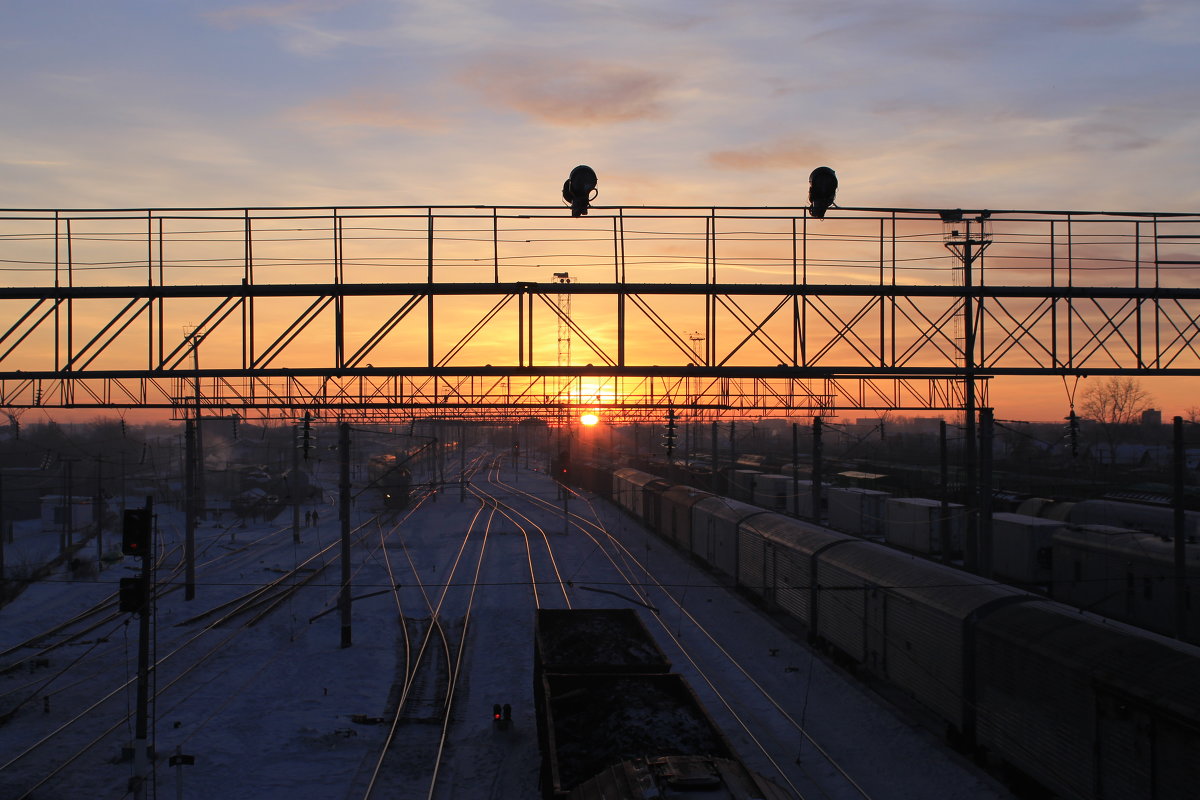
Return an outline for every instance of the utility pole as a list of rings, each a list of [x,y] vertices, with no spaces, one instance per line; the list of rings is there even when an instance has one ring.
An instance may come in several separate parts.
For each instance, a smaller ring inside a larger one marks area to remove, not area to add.
[[[76,459],[72,458],[60,458],[64,465],[64,481],[62,511],[63,524],[60,539],[60,554],[65,554],[72,544],[72,533],[74,522],[73,483],[73,465]]]
[[[944,418],[940,420],[939,433],[940,475],[941,494],[939,534],[941,553],[941,559],[943,563],[949,564],[951,560],[951,532],[949,516],[949,494],[947,438],[947,426]]]
[[[352,643],[351,618],[351,585],[350,508],[351,500],[350,467],[350,427],[348,422],[340,422],[339,427],[339,506],[341,529],[341,586],[339,600],[341,623],[341,648],[349,648]]]
[[[7,540],[6,522],[4,518],[4,511],[5,507],[3,487],[3,458],[0,456],[0,582],[6,579],[5,565],[5,547]]]
[[[737,463],[736,432],[736,422],[730,422],[729,443],[729,465],[727,475],[727,491],[731,496],[733,491],[735,482],[735,471]]]
[[[822,461],[823,457],[822,442],[822,430],[823,422],[821,416],[815,416],[813,420],[812,433],[812,468],[811,472],[812,484],[812,519],[818,526],[822,522],[821,503],[821,486],[823,478],[823,472]]]
[[[981,467],[979,493],[979,575],[990,578],[992,574],[992,467],[994,419],[993,409],[987,407],[980,409],[980,461]]]
[[[196,374],[195,381],[195,451],[193,455],[196,461],[195,489],[196,497],[196,515],[201,518],[205,517],[206,499],[206,489],[204,471],[204,452],[202,430],[202,404],[201,381],[199,373],[198,353],[200,345],[206,337],[206,333],[201,332],[199,328],[195,328],[191,331],[193,363]]]
[[[798,466],[799,438],[799,424],[793,421],[792,426],[792,497],[792,516],[799,518],[799,489]]]
[[[194,554],[196,523],[197,516],[196,511],[196,473],[197,469],[196,458],[196,434],[198,426],[198,418],[194,420],[190,418],[185,421],[185,496],[184,500],[185,522],[185,547],[184,551],[185,567],[185,600],[190,601],[195,597],[195,569]]]
[[[1186,634],[1187,616],[1187,589],[1185,519],[1184,497],[1185,491],[1185,453],[1183,429],[1184,420],[1180,415],[1173,418],[1173,502],[1174,542],[1175,626],[1175,637],[1182,640]]]
[[[102,459],[97,455],[96,460],[96,493],[94,501],[93,516],[96,534],[97,554],[97,570],[99,570],[103,562],[103,532],[102,532],[104,513],[102,472]]]
[[[293,543],[301,542],[300,529],[300,506],[299,473],[300,450],[301,446],[299,425],[293,428],[292,466],[291,477],[288,483],[292,502],[292,513]]]
[[[965,402],[966,521],[966,540],[964,550],[964,566],[969,571],[979,573],[978,507],[976,421],[977,403],[975,382],[976,374],[975,352],[976,344],[976,307],[970,291],[974,283],[974,265],[991,242],[985,231],[985,223],[991,212],[983,211],[976,217],[977,229],[972,232],[972,220],[963,218],[963,211],[943,211],[940,218],[947,225],[945,247],[958,257],[962,265],[963,303],[962,317],[963,331],[962,355]]]
[[[133,747],[133,774],[130,779],[130,787],[136,800],[143,800],[146,796],[146,780],[149,760],[148,745],[150,655],[150,621],[154,597],[153,574],[154,527],[153,498],[147,496],[145,509],[127,511],[124,520],[122,553],[129,555],[141,553],[141,565],[136,604],[139,617],[138,665],[136,696],[135,731]]]

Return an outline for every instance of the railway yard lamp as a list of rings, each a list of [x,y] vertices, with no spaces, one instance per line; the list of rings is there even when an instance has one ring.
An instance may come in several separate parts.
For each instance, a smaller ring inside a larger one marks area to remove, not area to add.
[[[838,185],[838,181],[834,170],[826,166],[821,166],[813,170],[809,177],[809,190],[810,212],[813,217],[823,219],[828,208],[833,205]]]
[[[596,197],[598,193],[596,186],[598,179],[594,170],[586,165],[579,165],[572,169],[567,180],[563,184],[562,194],[564,201],[570,205],[573,218],[588,214],[589,202]]]

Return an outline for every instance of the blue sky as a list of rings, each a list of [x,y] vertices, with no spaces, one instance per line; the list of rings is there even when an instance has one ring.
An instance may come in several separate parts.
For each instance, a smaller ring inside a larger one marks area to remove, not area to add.
[[[887,2],[751,2],[483,0],[180,2],[5,2],[1,46],[0,207],[394,204],[551,204],[572,165],[590,163],[600,175],[600,204],[803,205],[808,171],[828,163],[840,177],[839,203],[849,206],[962,207],[1131,211],[1193,211],[1200,207],[1200,6],[1192,2]]]
[[[0,39],[0,208],[116,208],[401,205],[557,205],[562,182],[573,165],[588,163],[600,174],[598,205],[804,206],[809,171],[826,164],[839,173],[841,206],[1164,212],[1200,212],[1200,5],[1193,0],[1008,0],[999,2],[856,0],[825,4],[798,0],[405,0],[111,0],[8,1]],[[1159,379],[1147,383],[1168,413],[1180,413],[1194,395],[1194,379]],[[1053,418],[1066,403],[1061,385],[1045,408],[1028,413]]]

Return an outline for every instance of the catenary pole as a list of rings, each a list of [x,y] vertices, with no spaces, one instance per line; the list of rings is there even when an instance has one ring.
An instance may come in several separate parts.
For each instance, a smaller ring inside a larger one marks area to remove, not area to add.
[[[1186,633],[1187,615],[1187,596],[1185,513],[1184,503],[1185,455],[1183,428],[1184,421],[1180,415],[1173,418],[1173,476],[1174,568],[1175,600],[1174,607],[1175,623],[1174,627],[1176,638],[1183,639]]]
[[[341,586],[339,600],[341,623],[341,647],[346,648],[352,645],[351,617],[350,508],[351,499],[350,470],[350,427],[348,422],[340,422],[339,427],[339,506],[341,529]]]
[[[812,519],[817,524],[821,524],[822,519],[821,508],[821,485],[823,478],[822,428],[823,422],[821,416],[814,416],[812,430],[812,467],[811,471],[812,487]]]
[[[197,461],[196,432],[199,424],[189,417],[185,422],[185,499],[184,503],[185,519],[185,600],[193,600],[195,595],[195,576],[194,549],[197,513],[197,485],[196,481]]]
[[[131,778],[131,786],[135,800],[143,800],[146,796],[146,780],[148,772],[149,750],[148,735],[149,705],[150,645],[150,618],[154,607],[153,558],[156,527],[153,511],[153,498],[148,496],[146,500],[146,518],[150,527],[149,543],[142,552],[140,573],[142,605],[139,610],[138,671],[137,677],[133,763],[133,774]]]

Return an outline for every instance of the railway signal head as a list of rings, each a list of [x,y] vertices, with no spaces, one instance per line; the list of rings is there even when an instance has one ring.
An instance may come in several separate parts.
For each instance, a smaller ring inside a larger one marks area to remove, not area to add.
[[[597,194],[596,185],[598,181],[595,171],[587,165],[579,165],[572,169],[568,178],[564,183],[562,192],[564,201],[570,204],[573,217],[587,215],[590,202]]]
[[[810,210],[813,217],[818,218],[824,218],[826,210],[834,204],[838,183],[835,171],[825,165],[813,170],[809,178],[810,187],[809,192]]]
[[[127,555],[147,555],[150,551],[150,534],[151,530],[149,509],[128,509],[124,512],[122,535],[122,554]]]
[[[146,583],[139,576],[130,578],[121,578],[119,586],[119,611],[123,613],[132,613],[140,611],[145,607],[147,602]]]

